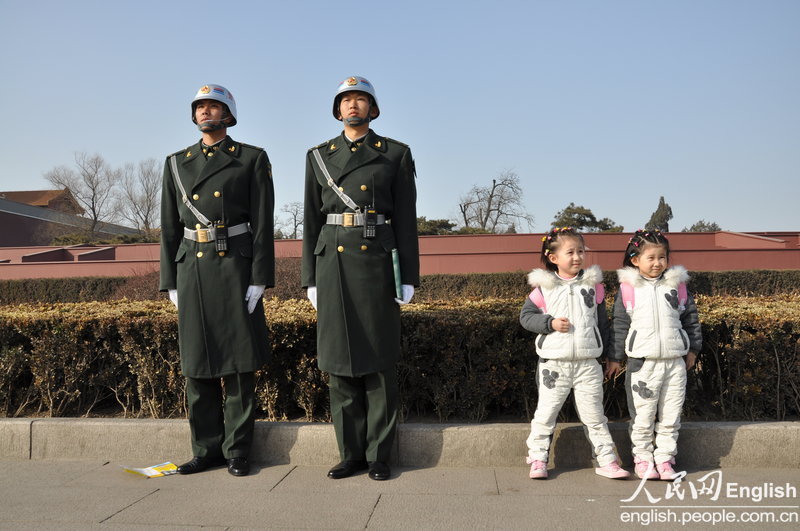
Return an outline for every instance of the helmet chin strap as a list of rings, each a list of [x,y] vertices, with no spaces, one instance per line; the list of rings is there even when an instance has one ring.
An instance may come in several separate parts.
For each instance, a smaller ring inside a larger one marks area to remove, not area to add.
[[[225,120],[218,120],[214,121],[210,121],[202,122],[197,125],[198,129],[202,132],[211,132],[223,129],[227,127]]]
[[[365,118],[357,117],[347,117],[343,118],[343,122],[347,125],[352,127],[356,127],[361,125],[368,124],[371,120],[370,115]]]
[[[223,129],[229,127],[232,120],[232,116],[229,112],[224,112],[222,118],[219,120],[210,120],[196,124],[200,132],[211,132]]]

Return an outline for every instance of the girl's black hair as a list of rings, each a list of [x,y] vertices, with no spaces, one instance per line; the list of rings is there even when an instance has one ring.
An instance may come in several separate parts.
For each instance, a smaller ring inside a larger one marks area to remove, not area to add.
[[[549,260],[549,254],[557,251],[560,244],[560,240],[568,237],[578,239],[585,248],[585,243],[582,235],[572,227],[552,228],[542,239],[541,261],[545,268],[553,272],[558,272],[558,266]]]
[[[669,259],[670,248],[668,240],[660,230],[640,230],[636,231],[630,239],[626,248],[623,263],[623,267],[635,267],[632,262],[632,258],[640,254],[645,246],[649,244],[654,245],[659,245],[664,247],[667,255],[667,259]]]

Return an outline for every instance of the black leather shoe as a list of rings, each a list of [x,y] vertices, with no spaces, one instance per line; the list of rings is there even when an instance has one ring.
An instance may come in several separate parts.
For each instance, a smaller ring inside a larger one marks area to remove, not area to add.
[[[221,457],[205,457],[195,456],[192,460],[179,466],[177,470],[179,474],[192,474],[204,471],[209,468],[224,465],[226,461]]]
[[[340,479],[352,476],[355,473],[368,468],[366,461],[354,461],[346,460],[341,462],[329,470],[328,477],[334,479]]]
[[[371,479],[380,481],[388,479],[391,475],[390,467],[384,462],[376,461],[369,464],[369,470],[368,474]]]
[[[235,457],[227,460],[228,468],[229,473],[235,476],[247,476],[250,470],[250,466],[246,457]]]

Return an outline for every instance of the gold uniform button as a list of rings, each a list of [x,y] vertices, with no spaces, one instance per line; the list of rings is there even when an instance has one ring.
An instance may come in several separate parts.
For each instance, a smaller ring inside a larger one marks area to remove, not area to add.
[[[202,225],[198,223],[197,225],[196,223],[196,229],[198,230],[202,228]]]
[[[344,189],[344,188],[340,186],[339,189],[341,191],[345,190]]]
[[[200,196],[197,194],[195,194],[191,197],[195,200],[199,200]]]
[[[365,191],[369,188],[365,185],[361,185],[360,189],[363,191]]]
[[[207,156],[209,157],[213,157],[214,153],[213,150],[212,152],[208,152]]]
[[[356,147],[352,147],[350,148],[351,152],[355,152],[357,149]]]
[[[201,251],[196,253],[197,258],[201,258],[203,256],[203,252]]]
[[[366,245],[361,245],[361,249],[362,251],[366,251],[368,248],[368,246]]]
[[[344,251],[344,247],[340,245],[340,246],[337,247],[338,252],[340,252],[340,253]]]
[[[214,194],[215,197],[219,198],[221,196],[221,192],[217,191],[215,191]]]
[[[222,251],[218,252],[218,254],[220,257],[224,257],[226,253],[224,252],[226,251]]]

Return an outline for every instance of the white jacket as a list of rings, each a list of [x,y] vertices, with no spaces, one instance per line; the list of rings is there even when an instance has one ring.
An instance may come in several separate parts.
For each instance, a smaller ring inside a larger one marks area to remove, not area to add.
[[[592,266],[584,270],[584,274],[574,281],[564,281],[551,271],[536,268],[528,274],[528,283],[533,287],[541,290],[546,306],[546,314],[556,318],[567,317],[571,324],[569,332],[564,333],[555,331],[537,336],[536,343],[537,353],[541,358],[567,360],[597,358],[603,353],[603,344],[598,325],[595,285],[603,283],[602,272],[598,266]]]
[[[679,307],[678,294],[678,284],[687,282],[689,278],[687,270],[682,265],[668,268],[661,278],[655,281],[650,281],[642,277],[637,268],[626,267],[617,271],[620,282],[630,284],[634,289],[634,306],[630,316],[631,321],[625,342],[625,353],[631,358],[665,359],[681,357],[689,353],[690,339],[683,327],[680,316],[685,308]]]

